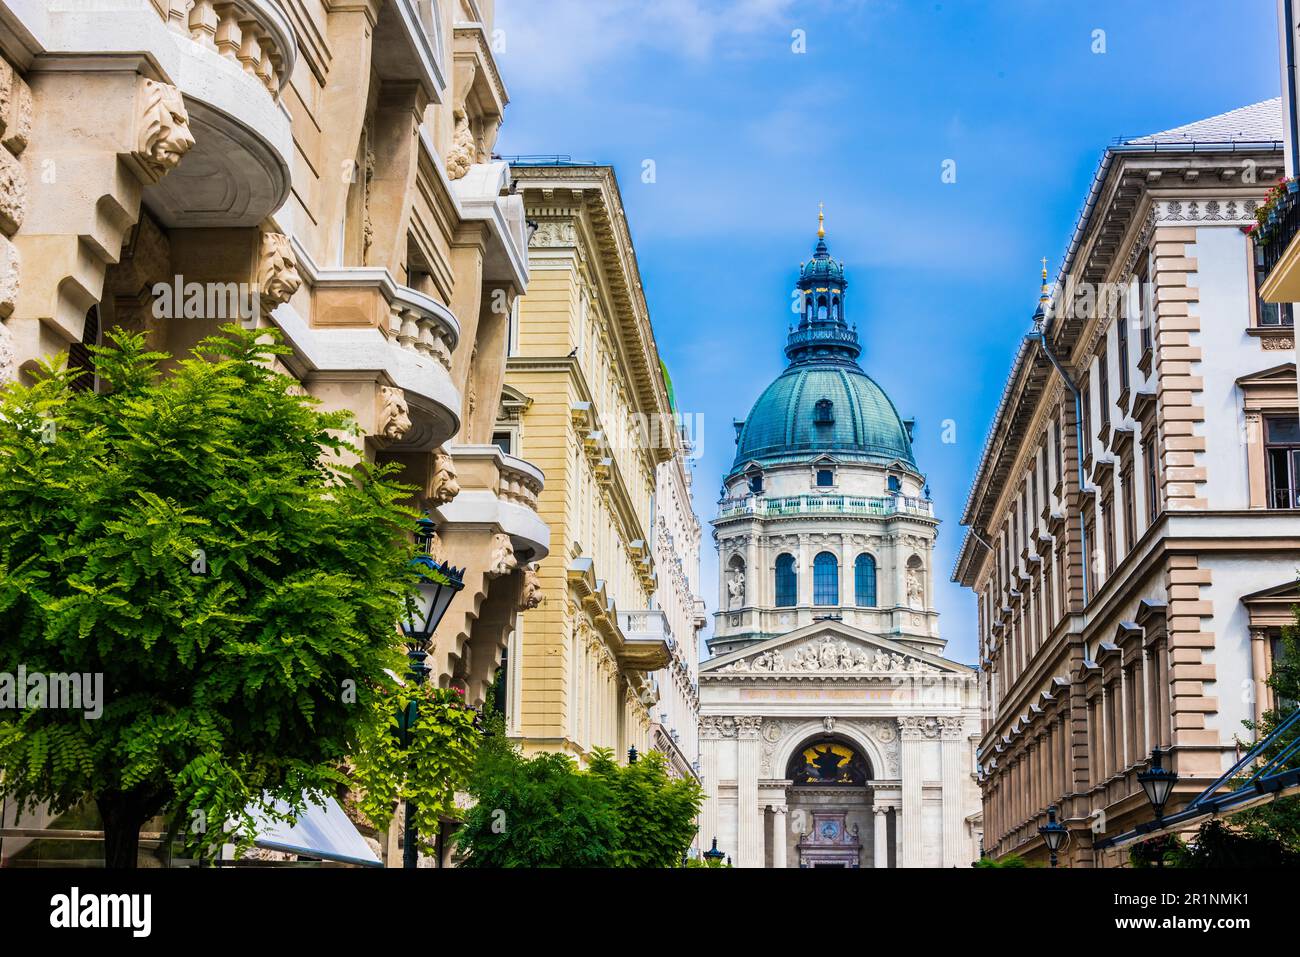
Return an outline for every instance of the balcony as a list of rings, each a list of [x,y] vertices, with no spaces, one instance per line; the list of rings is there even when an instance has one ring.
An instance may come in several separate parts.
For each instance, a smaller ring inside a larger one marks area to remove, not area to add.
[[[299,270],[311,292],[309,320],[298,314],[292,302],[278,307],[272,316],[296,352],[290,363],[298,375],[318,380],[335,380],[342,390],[364,380],[372,388],[391,383],[403,390],[412,426],[404,435],[385,444],[390,451],[429,451],[448,441],[460,428],[461,398],[450,377],[451,356],[459,341],[460,325],[452,312],[437,300],[397,283],[386,269],[378,267],[319,267],[296,240],[292,245]],[[363,420],[362,429],[372,435],[377,428]],[[353,410],[366,404],[355,402],[355,396],[345,404]]]
[[[49,90],[53,99],[85,102],[79,114],[92,121],[115,113],[92,99],[105,93],[100,77],[114,71],[135,73],[139,61],[150,62],[163,90],[173,87],[180,92],[194,145],[175,169],[147,187],[142,200],[169,227],[256,227],[288,197],[293,146],[289,117],[278,101],[297,59],[295,30],[276,0],[121,0],[111,3],[44,3],[16,0],[17,12],[39,51],[37,66],[68,90]],[[147,115],[168,105],[144,102]]]
[[[624,638],[623,648],[619,656],[626,669],[649,672],[658,670],[668,665],[671,660],[674,640],[664,612],[658,608],[617,613],[619,626]]]
[[[768,518],[808,515],[825,515],[829,514],[870,517],[908,516],[934,519],[932,502],[927,499],[895,496],[798,495],[781,497],[751,496],[740,498],[723,499],[719,505],[718,520],[745,517]]]
[[[1260,295],[1266,302],[1279,303],[1300,302],[1300,245],[1294,241],[1300,226],[1300,193],[1285,191],[1278,200],[1269,220],[1255,230],[1256,267],[1264,277],[1259,290]]]
[[[448,526],[475,526],[498,529],[510,537],[516,559],[521,563],[539,561],[549,553],[549,528],[537,512],[538,499],[544,484],[544,474],[529,462],[503,453],[496,445],[447,445],[446,450],[453,458],[460,490],[454,499],[438,508],[439,515]]]

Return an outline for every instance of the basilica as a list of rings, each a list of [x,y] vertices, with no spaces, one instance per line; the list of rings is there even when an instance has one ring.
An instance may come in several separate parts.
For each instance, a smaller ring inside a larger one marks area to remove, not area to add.
[[[912,449],[912,421],[901,418],[891,400],[860,367],[857,328],[846,320],[846,275],[829,253],[822,219],[813,258],[801,267],[798,281],[800,320],[788,330],[785,371],[766,388],[736,432],[737,450],[713,524],[719,555],[719,605],[708,659],[700,670],[700,761],[706,793],[701,832],[742,867],[967,867],[980,853],[982,822],[973,753],[979,730],[976,672],[945,657],[933,600],[933,549],[938,523]]]

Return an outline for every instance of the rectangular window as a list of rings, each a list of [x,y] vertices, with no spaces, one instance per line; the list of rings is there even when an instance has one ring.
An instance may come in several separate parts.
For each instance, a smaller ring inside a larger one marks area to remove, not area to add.
[[[1148,525],[1154,522],[1156,517],[1159,513],[1158,471],[1154,436],[1148,438],[1143,442],[1142,447],[1146,484],[1147,521]]]
[[[1300,418],[1285,416],[1266,416],[1265,421],[1265,451],[1268,474],[1269,505],[1273,508],[1300,508],[1300,495],[1296,494],[1300,482]]]
[[[1055,453],[1056,480],[1063,484],[1063,456],[1062,433],[1060,419],[1060,410],[1058,409],[1057,415],[1053,422],[1053,442]]]
[[[494,432],[492,436],[492,444],[496,445],[502,452],[509,455],[513,455],[513,436],[511,432],[504,431]]]
[[[1137,275],[1138,287],[1140,342],[1142,351],[1144,355],[1153,348],[1153,334],[1154,304],[1152,300],[1147,262],[1147,254],[1144,250],[1140,257],[1141,264]]]
[[[1257,296],[1256,301],[1257,324],[1262,327],[1289,327],[1294,325],[1293,305],[1289,303],[1270,303]],[[1263,247],[1252,241],[1255,266],[1255,288],[1257,291],[1269,275],[1265,265]]]
[[[1043,506],[1046,507],[1050,504],[1049,465],[1049,455],[1046,441],[1043,446],[1042,457],[1041,475],[1042,483],[1042,498]]]
[[[1130,387],[1129,356],[1129,320],[1128,316],[1122,316],[1116,324],[1117,340],[1117,358],[1119,373],[1120,390],[1125,393]]]
[[[1135,496],[1133,486],[1133,470],[1130,464],[1121,475],[1121,493],[1123,501],[1124,531],[1124,543],[1126,552],[1132,549],[1136,543]]]
[[[1079,450],[1080,456],[1087,460],[1093,437],[1091,422],[1091,395],[1090,386],[1085,384],[1082,389],[1081,395],[1082,417],[1084,448]]]
[[[1108,361],[1108,350],[1104,349],[1098,359],[1098,381],[1099,415],[1101,426],[1104,430],[1109,424],[1110,412],[1109,378]]]
[[[1104,506],[1103,523],[1104,540],[1103,541],[1104,553],[1103,558],[1106,575],[1108,579],[1114,570],[1116,550],[1115,545],[1115,528],[1112,501],[1106,501]]]

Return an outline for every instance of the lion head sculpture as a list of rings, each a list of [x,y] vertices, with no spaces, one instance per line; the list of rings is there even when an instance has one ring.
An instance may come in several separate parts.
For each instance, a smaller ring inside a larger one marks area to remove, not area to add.
[[[258,277],[259,301],[263,313],[269,313],[278,305],[288,302],[303,283],[297,268],[296,258],[287,236],[279,233],[266,232],[262,236]]]
[[[452,501],[461,492],[452,458],[444,449],[440,448],[434,451],[433,473],[430,484],[429,498],[437,505],[444,505]]]
[[[403,438],[410,429],[412,424],[409,415],[409,409],[405,394],[400,387],[381,387],[381,409],[378,426],[378,432],[384,438],[390,441],[397,441]]]
[[[156,177],[161,177],[178,165],[181,159],[196,143],[189,125],[189,118],[180,91],[172,85],[145,78],[139,140],[135,156]]]

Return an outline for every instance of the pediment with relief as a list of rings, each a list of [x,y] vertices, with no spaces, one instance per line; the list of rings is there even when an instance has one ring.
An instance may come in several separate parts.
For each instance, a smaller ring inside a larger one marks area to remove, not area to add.
[[[820,628],[812,634],[797,632],[767,641],[703,665],[701,671],[717,674],[779,674],[802,675],[811,673],[889,677],[961,673],[969,669],[933,655],[922,653],[902,644],[841,625],[832,630]]]

